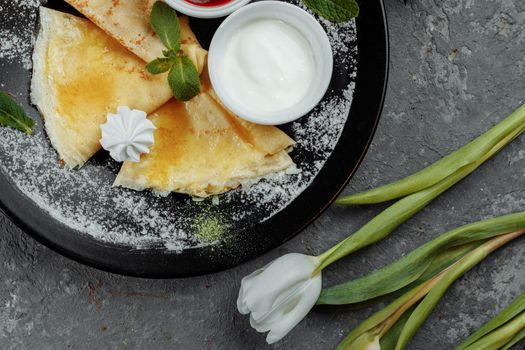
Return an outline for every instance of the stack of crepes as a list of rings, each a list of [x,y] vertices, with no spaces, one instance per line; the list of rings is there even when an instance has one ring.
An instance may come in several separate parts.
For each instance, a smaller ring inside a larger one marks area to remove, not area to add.
[[[49,138],[65,164],[71,168],[80,167],[100,149],[101,124],[105,122],[107,113],[114,113],[120,105],[145,111],[156,127],[154,144],[148,154],[142,156],[139,163],[125,162],[113,185],[139,190],[150,189],[160,194],[178,192],[201,197],[222,193],[237,187],[245,181],[254,180],[288,168],[294,164],[287,152],[295,142],[276,127],[257,125],[241,120],[222,105],[212,89],[207,72],[207,51],[202,48],[190,28],[187,17],[180,17],[182,50],[192,59],[201,75],[202,92],[188,102],[174,100],[165,74],[153,76],[145,71],[145,63],[161,56],[165,48],[149,26],[150,0],[128,0],[124,1],[102,0],[66,0],[90,20],[42,7],[40,13],[41,28],[34,51],[34,68],[32,84],[32,99],[42,113]]]

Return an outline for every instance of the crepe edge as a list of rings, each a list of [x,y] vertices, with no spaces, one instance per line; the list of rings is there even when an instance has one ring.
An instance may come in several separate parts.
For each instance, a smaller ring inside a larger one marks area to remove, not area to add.
[[[44,121],[44,126],[47,134],[53,147],[57,152],[60,159],[64,161],[65,165],[72,169],[83,166],[90,157],[84,156],[72,147],[68,145],[66,141],[61,138],[59,134],[59,130],[61,121],[56,112],[57,108],[55,89],[49,84],[45,73],[47,52],[49,45],[53,22],[57,20],[59,16],[66,16],[67,14],[43,7],[39,7],[40,21],[39,32],[36,40],[32,57],[33,63],[33,70],[30,95],[31,101],[37,108],[41,114]]]
[[[119,172],[114,182],[113,187],[121,187],[139,191],[150,190],[158,196],[166,196],[173,192],[186,194],[198,198],[206,198],[212,196],[221,194],[240,187],[246,187],[258,182],[263,179],[285,171],[296,165],[287,152],[283,150],[275,154],[266,156],[264,164],[258,166],[256,169],[252,168],[243,169],[241,174],[233,177],[226,183],[220,184],[216,184],[206,183],[195,186],[195,189],[190,189],[183,185],[172,184],[166,188],[158,188],[152,187],[144,176],[135,175],[126,169],[125,164]]]

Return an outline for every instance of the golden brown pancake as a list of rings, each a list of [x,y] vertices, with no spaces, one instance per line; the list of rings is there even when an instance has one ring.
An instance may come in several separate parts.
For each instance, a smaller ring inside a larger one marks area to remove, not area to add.
[[[41,7],[40,13],[41,27],[33,54],[34,68],[32,82],[32,102],[36,104],[43,116],[47,132],[54,147],[67,165],[72,168],[82,165],[100,149],[99,139],[101,135],[100,124],[105,122],[107,113],[116,111],[118,106],[124,105],[150,113],[160,107],[172,97],[172,93],[167,84],[165,75],[153,76],[144,70],[145,63],[89,21],[67,14]]]
[[[160,194],[167,194],[173,191],[201,197],[222,193],[237,187],[246,181],[256,179],[288,168],[294,163],[285,150],[294,142],[275,127],[247,125],[224,108],[209,94],[205,92],[186,102],[172,100],[151,115],[151,119],[156,126],[155,142],[148,155],[143,155],[139,163],[125,162],[115,182],[115,186],[121,186],[137,190],[151,189]],[[269,149],[278,151],[269,153]]]
[[[173,191],[202,197],[222,193],[239,186],[243,182],[260,178],[269,174],[285,170],[294,163],[286,152],[295,142],[276,127],[257,125],[241,120],[222,105],[212,89],[206,69],[206,51],[202,49],[190,29],[186,18],[181,18],[181,25],[183,41],[182,49],[193,60],[201,73],[202,92],[190,101],[184,102],[172,100],[155,111],[150,117],[153,122],[158,128],[155,133],[155,142],[149,155],[143,155],[139,163],[125,162],[117,178],[114,185],[138,190],[151,189],[160,194],[166,194]],[[144,14],[150,0],[115,1],[111,0],[96,0],[88,1],[66,0],[135,54],[147,61],[161,55],[164,47],[151,30]],[[141,92],[143,86],[137,86],[134,90]],[[148,110],[132,105],[132,108]]]
[[[148,63],[158,57],[162,57],[162,53],[166,48],[158,38],[152,29],[149,22],[149,15],[151,7],[155,1],[147,0],[65,0],[71,5],[127,48]],[[207,51],[201,48],[199,42],[190,28],[188,18],[184,16],[180,18],[182,50],[191,58],[197,56],[194,60],[198,70],[200,74],[203,68]],[[193,53],[186,52],[192,46]]]

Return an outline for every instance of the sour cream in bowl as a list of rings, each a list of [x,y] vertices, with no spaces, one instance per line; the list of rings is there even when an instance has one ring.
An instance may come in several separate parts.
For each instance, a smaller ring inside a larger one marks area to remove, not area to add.
[[[227,107],[242,118],[258,124],[275,125],[287,123],[304,116],[320,102],[327,90],[331,79],[333,67],[333,58],[331,46],[324,30],[314,17],[298,7],[287,3],[276,1],[262,1],[244,7],[228,17],[218,29],[211,43],[209,54],[209,71],[212,84],[218,96]]]

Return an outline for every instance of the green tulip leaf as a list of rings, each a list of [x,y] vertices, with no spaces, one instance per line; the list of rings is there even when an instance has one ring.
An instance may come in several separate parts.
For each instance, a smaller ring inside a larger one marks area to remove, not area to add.
[[[477,341],[513,319],[514,318],[525,311],[525,293],[517,298],[503,310],[495,317],[484,325],[471,335],[456,348],[456,350],[462,350],[473,344]]]
[[[414,305],[402,315],[392,328],[381,338],[380,343],[380,350],[395,350],[395,348],[402,330],[416,306]]]
[[[525,338],[525,328],[524,328],[514,336],[501,350],[508,350],[513,346],[520,341]]]
[[[423,245],[404,257],[387,266],[359,279],[328,288],[323,290],[317,304],[328,304],[332,305],[351,304],[368,300],[391,293],[408,285],[421,278],[425,272],[431,272],[428,277],[440,271],[439,268],[444,267],[448,260],[459,258],[467,252],[486,240],[502,234],[515,231],[525,227],[525,211],[469,224],[450,231]],[[449,250],[453,248],[458,249],[457,251]]]
[[[483,245],[470,252],[461,259],[446,270],[444,275],[440,280],[430,291],[414,310],[402,330],[396,346],[396,350],[400,350],[405,348],[409,341],[425,321],[434,309],[448,289],[454,282],[486,257],[491,251]]]
[[[522,133],[525,128],[525,105],[523,105],[501,122],[468,144],[424,169],[412,175],[398,181],[367,191],[339,198],[337,204],[348,205],[370,204],[379,203],[406,196],[430,187],[442,181],[466,166],[470,164],[479,163],[481,159],[490,152],[495,153],[502,148],[515,137]],[[508,138],[509,134],[514,134],[514,137]]]

